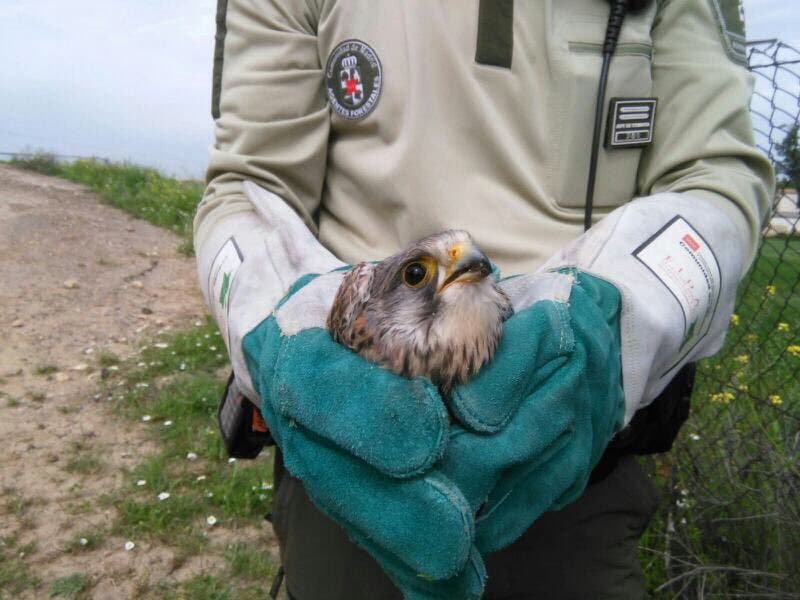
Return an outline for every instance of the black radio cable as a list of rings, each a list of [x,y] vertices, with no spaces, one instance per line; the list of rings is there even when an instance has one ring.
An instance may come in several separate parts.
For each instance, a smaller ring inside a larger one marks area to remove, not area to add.
[[[584,230],[591,228],[596,175],[603,115],[607,83],[611,59],[615,51],[624,20],[628,10],[639,10],[648,4],[647,0],[610,0],[611,8],[607,25],[605,38],[602,48],[602,64],[596,102],[592,143],[586,194],[584,217]]]

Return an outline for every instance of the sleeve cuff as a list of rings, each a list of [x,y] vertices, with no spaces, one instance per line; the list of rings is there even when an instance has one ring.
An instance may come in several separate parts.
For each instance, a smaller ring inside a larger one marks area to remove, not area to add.
[[[297,279],[309,273],[326,273],[344,264],[320,244],[296,213],[278,196],[246,180],[242,185],[242,196],[236,202],[247,202],[251,210],[237,210],[216,220],[213,225],[205,230],[202,241],[196,248],[199,283],[204,297],[219,327],[228,349],[233,369],[242,391],[251,399],[258,398],[249,376],[241,345],[243,337],[270,315],[277,304]]]
[[[626,406],[625,423],[629,422],[638,409],[650,403],[664,388],[684,364],[716,353],[722,346],[734,305],[737,286],[749,260],[749,235],[745,219],[738,209],[715,194],[703,193],[661,193],[636,199],[616,210],[546,263],[543,268],[550,270],[572,267],[609,281],[619,289],[622,296],[621,321],[621,358]]]

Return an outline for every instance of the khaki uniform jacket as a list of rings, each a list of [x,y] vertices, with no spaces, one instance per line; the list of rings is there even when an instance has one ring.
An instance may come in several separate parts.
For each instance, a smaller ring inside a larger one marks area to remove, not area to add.
[[[409,242],[444,228],[466,228],[506,274],[533,270],[581,233],[595,99],[609,4],[601,0],[553,0],[482,2],[474,0],[221,0],[218,18],[216,141],[210,153],[208,187],[195,221],[195,243],[201,249],[217,224],[232,214],[253,211],[240,186],[249,179],[288,202],[327,248],[346,263],[383,258]],[[670,191],[715,198],[721,209],[736,214],[753,249],[769,202],[772,173],[766,158],[755,149],[748,108],[752,80],[742,63],[741,38],[722,33],[732,8],[719,0],[663,0],[627,17],[611,68],[607,97],[658,98],[653,142],[647,148],[600,150],[594,219],[635,197]],[[379,95],[364,118],[350,120],[330,108],[326,71],[331,55],[347,40],[357,40],[373,51],[380,64],[379,85],[362,73],[367,93],[379,87]]]

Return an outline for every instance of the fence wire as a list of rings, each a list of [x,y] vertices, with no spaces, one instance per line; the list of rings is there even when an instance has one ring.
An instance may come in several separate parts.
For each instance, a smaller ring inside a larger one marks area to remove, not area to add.
[[[668,494],[643,541],[643,558],[651,592],[657,598],[800,598],[800,214],[797,191],[800,174],[800,151],[797,133],[800,104],[800,51],[773,39],[748,44],[749,66],[757,82],[751,108],[758,146],[775,164],[779,182],[772,213],[765,227],[758,257],[740,290],[738,304],[724,349],[719,355],[699,365],[690,420],[685,425],[672,453],[655,458],[652,467]]]

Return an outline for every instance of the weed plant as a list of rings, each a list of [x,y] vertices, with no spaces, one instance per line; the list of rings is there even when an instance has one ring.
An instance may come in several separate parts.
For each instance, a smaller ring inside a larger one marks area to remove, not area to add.
[[[673,598],[730,597],[800,597],[800,239],[772,238],[765,240],[753,269],[743,285],[724,349],[716,356],[700,363],[692,404],[692,413],[672,453],[654,459],[654,474],[665,491],[664,502],[643,540],[642,560],[650,587],[656,597]]]
[[[127,163],[115,163],[97,159],[83,159],[72,162],[60,162],[50,153],[40,151],[29,156],[14,157],[9,163],[17,167],[49,175],[56,175],[83,184],[100,195],[106,202],[135,216],[171,230],[183,237],[184,242],[179,249],[188,254],[192,253],[191,234],[194,214],[203,192],[203,183],[198,181],[184,181],[164,176],[154,169]]]
[[[171,546],[183,558],[202,553],[222,553],[227,567],[216,573],[205,573],[182,584],[161,582],[147,592],[161,598],[229,598],[261,598],[276,568],[267,545],[254,543],[216,548],[211,545],[212,531],[221,528],[235,531],[253,527],[265,528],[264,517],[272,506],[272,452],[266,449],[255,461],[229,460],[217,427],[216,413],[228,369],[227,355],[220,334],[211,320],[197,322],[192,329],[158,337],[142,347],[136,358],[119,364],[106,380],[106,394],[120,418],[145,425],[156,444],[156,451],[143,457],[137,465],[125,473],[125,486],[107,496],[106,501],[115,508],[118,516],[111,533],[134,542],[156,542]]]

